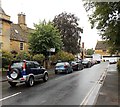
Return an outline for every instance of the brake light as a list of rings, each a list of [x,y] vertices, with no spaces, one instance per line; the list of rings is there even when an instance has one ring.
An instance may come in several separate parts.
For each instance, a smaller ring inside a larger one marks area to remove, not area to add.
[[[11,65],[8,65],[8,70],[11,70]]]
[[[22,68],[24,72],[26,69],[26,62],[25,61]]]
[[[64,67],[65,68],[69,67],[65,64]]]

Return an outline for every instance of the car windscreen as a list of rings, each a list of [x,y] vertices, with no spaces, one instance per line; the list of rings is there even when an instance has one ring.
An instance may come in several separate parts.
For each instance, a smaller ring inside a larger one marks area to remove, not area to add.
[[[12,63],[11,68],[15,68],[22,67],[23,66],[23,62],[15,62],[17,63]]]

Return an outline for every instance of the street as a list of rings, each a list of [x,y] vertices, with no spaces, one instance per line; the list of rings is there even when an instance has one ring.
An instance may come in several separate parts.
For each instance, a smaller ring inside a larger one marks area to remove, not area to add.
[[[100,62],[102,63],[98,64],[95,65],[90,68],[86,68],[80,71],[74,71],[73,73],[67,74],[62,74],[54,75],[54,79],[53,77],[51,78],[46,82],[39,81],[32,87],[26,87],[26,85],[24,84],[18,84],[16,87],[12,88],[10,86],[7,82],[2,82],[2,99],[0,99],[0,102],[2,102],[2,105],[80,105],[84,102],[86,97],[90,91],[94,86],[108,66],[108,62]]]

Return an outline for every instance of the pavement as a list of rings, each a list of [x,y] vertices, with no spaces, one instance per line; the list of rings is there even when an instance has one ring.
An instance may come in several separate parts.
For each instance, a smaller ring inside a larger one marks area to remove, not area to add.
[[[101,87],[99,91],[97,101],[96,99],[95,107],[100,106],[98,105],[103,106],[107,107],[106,106],[116,107],[120,107],[120,82],[119,84],[120,80],[120,73],[118,73],[117,69],[116,64],[110,64],[108,68],[106,77],[102,87]]]
[[[119,84],[120,78],[120,73],[118,73],[116,68],[116,64],[113,64],[109,65],[109,66],[107,70],[107,74],[104,82],[102,86],[99,91],[98,96],[95,102],[95,105],[94,106],[96,107],[100,105],[101,106],[106,106],[104,107],[108,106],[115,107],[120,107],[120,82]],[[7,81],[6,77],[6,73],[3,73],[2,75],[2,79],[0,79],[0,83],[1,82]],[[52,75],[53,74],[53,70],[51,69],[47,71]]]

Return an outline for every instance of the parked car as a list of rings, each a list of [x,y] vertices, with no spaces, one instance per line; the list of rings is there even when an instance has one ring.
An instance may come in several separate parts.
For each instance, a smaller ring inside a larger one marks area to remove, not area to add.
[[[116,64],[117,62],[117,60],[115,59],[110,59],[109,62],[109,64]]]
[[[56,64],[55,69],[55,74],[62,73],[60,72],[65,72],[67,74],[71,72],[73,72],[72,66],[67,62],[60,62]]]
[[[46,82],[48,79],[48,73],[45,68],[41,67],[38,62],[34,61],[16,61],[12,62],[9,66],[9,70],[7,72],[7,77],[8,83],[12,86],[16,86],[17,83],[25,82],[27,86],[33,86],[35,81],[36,81],[40,79],[42,79]]]
[[[82,63],[83,62],[75,61],[71,61],[70,64],[71,65],[73,70],[82,70],[84,67]]]
[[[92,64],[89,60],[85,59],[83,59],[82,64],[83,64],[85,68],[89,68],[93,65]]]

